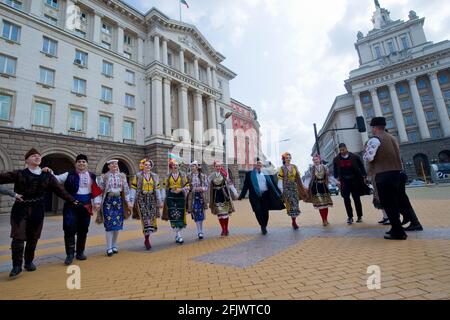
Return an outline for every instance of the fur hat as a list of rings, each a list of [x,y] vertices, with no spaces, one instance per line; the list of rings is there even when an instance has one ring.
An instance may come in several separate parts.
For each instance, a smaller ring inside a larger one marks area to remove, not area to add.
[[[39,151],[38,152],[35,148],[31,148],[25,155],[25,160],[26,160],[31,156],[37,154],[41,155]]]
[[[86,160],[84,161],[88,162],[88,160],[87,156],[83,154],[79,154],[78,156],[77,154],[76,161],[77,162],[80,160]]]
[[[370,125],[372,127],[385,127],[386,125],[386,118],[382,117],[376,117],[372,119]]]

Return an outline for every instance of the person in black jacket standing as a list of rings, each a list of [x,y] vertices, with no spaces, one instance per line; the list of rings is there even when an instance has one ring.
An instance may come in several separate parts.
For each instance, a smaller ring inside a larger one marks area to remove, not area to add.
[[[260,226],[263,235],[267,235],[267,228],[269,217],[269,210],[283,210],[285,207],[281,199],[281,193],[276,184],[272,175],[265,175],[263,168],[263,164],[261,160],[258,159],[254,170],[247,172],[239,199],[242,200],[249,191],[249,199],[253,210]]]
[[[360,223],[362,222],[363,212],[360,196],[366,194],[367,187],[365,181],[367,174],[362,161],[358,155],[349,152],[345,144],[341,143],[339,146],[339,150],[340,154],[333,160],[334,172],[334,177],[339,180],[338,186],[341,188],[341,194],[344,199],[345,206],[348,218],[346,223],[351,224],[354,222],[353,217],[353,209],[351,203],[350,194],[352,197],[354,202],[358,220],[355,222]]]

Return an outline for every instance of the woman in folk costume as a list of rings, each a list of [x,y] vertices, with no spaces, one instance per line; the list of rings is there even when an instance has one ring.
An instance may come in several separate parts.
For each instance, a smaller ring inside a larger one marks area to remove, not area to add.
[[[333,177],[329,176],[327,168],[321,163],[321,159],[319,155],[313,156],[313,165],[311,168],[311,176],[309,184],[308,182],[310,199],[315,209],[319,210],[322,220],[324,226],[329,226],[328,217],[328,208],[333,206],[333,204],[328,186],[329,180],[335,181]]]
[[[181,245],[184,241],[181,235],[181,230],[186,227],[186,195],[189,189],[189,187],[186,176],[179,171],[179,166],[175,159],[170,159],[169,164],[170,173],[165,181],[165,193],[166,197],[165,199],[162,219],[166,221],[170,221],[171,226],[176,233],[175,242]]]
[[[147,250],[151,250],[150,235],[157,231],[157,220],[160,216],[159,209],[163,207],[163,202],[158,175],[152,172],[151,171],[154,166],[153,160],[143,159],[140,163],[140,172],[131,180],[131,199],[134,204],[133,213],[133,218],[140,219],[145,239],[144,244]]]
[[[231,192],[232,185],[230,181],[227,173],[220,163],[215,160],[214,165],[215,172],[212,173],[209,178],[210,202],[210,207],[212,214],[217,216],[221,225],[222,229],[221,236],[228,236],[229,234],[228,226],[229,220],[229,216],[235,211],[231,196]]]
[[[109,171],[98,178],[97,184],[101,188],[103,192],[101,210],[97,217],[96,223],[104,223],[106,233],[107,251],[107,256],[110,257],[118,252],[117,242],[120,229],[123,230],[123,225],[124,219],[128,218],[133,208],[133,204],[130,195],[130,191],[125,174],[119,171],[118,160],[113,159],[107,162]]]
[[[208,180],[205,174],[203,174],[199,166],[197,161],[191,162],[191,174],[188,175],[187,180],[188,178],[189,192],[187,198],[187,211],[195,222],[197,227],[198,238],[201,240],[204,238],[203,227],[203,222],[205,219],[205,211],[207,207],[206,193],[208,189]]]
[[[282,155],[282,159],[283,165],[279,170],[278,175],[278,187],[282,193],[282,197],[285,204],[287,210],[287,214],[291,217],[292,221],[292,226],[295,231],[300,227],[297,224],[296,219],[301,213],[299,206],[299,200],[308,200],[308,193],[303,184],[301,178],[300,172],[295,164],[291,164],[291,154],[286,152]]]

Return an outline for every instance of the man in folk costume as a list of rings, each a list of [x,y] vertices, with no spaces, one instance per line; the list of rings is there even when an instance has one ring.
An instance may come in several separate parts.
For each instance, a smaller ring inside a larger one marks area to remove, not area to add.
[[[209,203],[212,214],[217,216],[219,220],[222,230],[221,236],[228,236],[229,234],[228,223],[229,225],[229,217],[235,210],[232,199],[232,191],[231,189],[233,186],[230,180],[226,171],[223,167],[220,162],[216,161],[214,163],[214,172],[210,175],[209,180],[209,193],[210,198]]]
[[[200,241],[204,238],[203,227],[203,222],[206,218],[205,214],[205,210],[208,208],[208,204],[206,195],[208,190],[208,180],[205,174],[203,174],[199,165],[197,161],[193,161],[191,164],[191,173],[187,177],[189,188],[189,192],[187,198],[187,213],[191,215],[192,219],[195,221],[197,228],[197,234]]]
[[[144,244],[147,250],[151,250],[150,235],[153,233],[157,232],[157,220],[160,216],[159,210],[163,207],[163,201],[159,177],[156,173],[150,172],[154,166],[153,160],[143,159],[140,163],[140,172],[131,180],[131,199],[134,203],[133,218],[141,220],[142,229],[144,234]]]
[[[68,202],[73,206],[77,206],[80,204],[74,198],[59,185],[57,179],[51,174],[47,172],[42,172],[40,166],[42,158],[40,154],[36,149],[33,148],[25,154],[26,169],[3,173],[0,174],[0,184],[5,184],[14,183],[14,191],[19,194],[23,195],[23,202],[16,201],[12,207],[11,218],[11,234],[12,242],[11,244],[13,268],[9,277],[15,277],[22,272],[22,268],[23,260],[25,260],[24,268],[28,271],[35,271],[36,267],[33,262],[37,243],[40,237],[43,225],[45,210],[45,196],[46,192],[50,191],[54,192],[57,196]]]
[[[287,214],[291,217],[292,221],[292,226],[294,230],[300,229],[296,221],[301,212],[299,206],[299,200],[308,201],[308,191],[304,186],[302,181],[300,172],[297,167],[297,166],[291,163],[292,157],[290,153],[287,152],[282,155],[282,159],[283,165],[279,170],[278,175],[278,187],[281,191],[283,200],[287,210]]]
[[[179,165],[175,159],[170,159],[169,164],[170,173],[169,174],[165,181],[165,199],[162,218],[165,221],[170,221],[171,228],[176,232],[175,241],[178,244],[183,244],[184,242],[181,233],[182,229],[186,228],[186,197],[189,187],[186,175],[179,171]]]
[[[103,192],[101,206],[97,216],[96,222],[100,224],[103,222],[105,228],[106,234],[107,251],[106,253],[108,257],[118,253],[118,248],[117,243],[119,232],[123,227],[124,219],[126,219],[130,216],[133,209],[133,204],[131,200],[130,191],[125,174],[119,171],[118,160],[113,159],[108,161],[107,162],[109,171],[98,178],[97,183]]]
[[[258,158],[254,170],[246,173],[243,187],[238,200],[242,200],[249,191],[249,198],[251,205],[261,229],[263,235],[267,235],[267,228],[269,217],[269,210],[283,210],[285,207],[281,199],[281,194],[272,175],[267,175],[263,170],[263,162]]]
[[[94,206],[95,212],[99,211],[100,207],[102,191],[98,186],[96,182],[96,175],[88,170],[88,160],[87,156],[83,154],[79,154],[76,158],[75,167],[75,171],[68,172],[55,176],[59,183],[63,184],[66,191],[70,194],[84,206],[72,207],[67,201],[64,205],[63,212],[63,225],[65,246],[66,254],[65,265],[71,265],[75,257],[78,260],[86,260],[85,249],[88,231],[93,210],[92,202],[95,202]],[[47,169],[53,174],[52,169],[44,168],[43,170]]]
[[[14,192],[15,191],[8,190],[8,189],[1,186],[0,187],[0,194],[3,195],[7,195],[13,198],[15,198],[15,200],[19,202],[23,201],[23,196]]]

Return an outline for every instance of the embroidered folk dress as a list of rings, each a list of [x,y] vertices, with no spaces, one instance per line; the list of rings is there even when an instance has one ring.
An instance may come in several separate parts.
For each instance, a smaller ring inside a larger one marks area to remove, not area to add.
[[[148,235],[157,231],[157,218],[159,218],[159,206],[162,202],[162,199],[158,175],[151,173],[147,174],[143,173],[138,173],[133,179],[131,183],[131,194],[132,202],[135,202],[135,209],[136,209],[140,219],[144,235]]]
[[[130,191],[125,174],[119,172],[115,173],[109,172],[98,178],[97,184],[103,191],[103,198],[102,209],[104,225],[106,231],[117,231],[123,229],[124,211],[125,202],[130,202]]]
[[[235,210],[231,198],[231,194],[229,184],[229,180],[225,178],[222,174],[218,172],[213,172],[209,178],[210,182],[210,206],[212,214],[218,216],[219,219],[225,219],[229,217]]]
[[[325,166],[321,164],[313,166],[312,170],[312,175],[311,180],[309,186],[309,190],[311,194],[311,198],[314,208],[319,210],[334,206],[333,204],[329,190],[328,185],[328,175],[327,170]]]
[[[188,178],[190,190],[188,196],[187,202],[187,206],[188,210],[191,214],[192,219],[196,222],[200,222],[205,220],[205,210],[207,207],[205,196],[208,189],[208,183],[207,178],[204,174],[200,173],[192,174]],[[198,188],[202,188],[202,191],[194,191]]]
[[[180,173],[176,174],[171,173],[167,179],[165,183],[166,187],[166,196],[164,212],[164,216],[165,220],[169,220],[172,228],[177,229],[182,229],[186,227],[186,205],[185,196],[186,188],[189,187],[186,177]],[[182,189],[183,191],[177,194],[171,191],[176,189]]]
[[[278,175],[278,185],[282,193],[282,197],[284,201],[287,210],[287,214],[292,217],[298,217],[301,213],[299,205],[298,179],[300,179],[299,173],[296,166],[292,165],[289,167],[285,165],[280,168]]]

